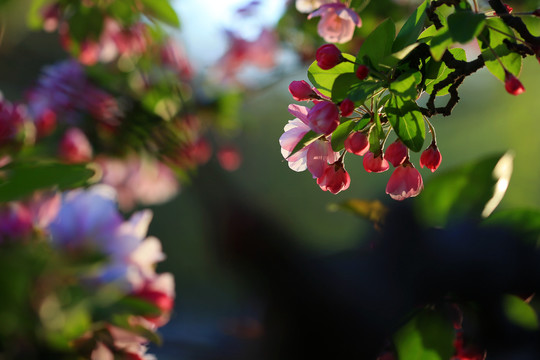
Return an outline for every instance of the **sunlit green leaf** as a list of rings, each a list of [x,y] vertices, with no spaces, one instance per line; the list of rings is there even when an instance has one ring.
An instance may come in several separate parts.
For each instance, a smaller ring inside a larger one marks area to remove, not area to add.
[[[445,318],[434,311],[426,310],[422,311],[400,329],[394,336],[394,343],[400,360],[447,360],[451,358],[454,352],[453,339],[454,341],[454,329],[451,321]]]
[[[356,77],[355,73],[346,73],[344,74],[340,74],[335,80],[333,84],[331,93],[332,97],[332,101],[337,103],[347,98],[347,94],[350,88],[361,81]]]
[[[480,33],[484,26],[486,18],[484,14],[479,14],[468,11],[459,11],[448,16],[448,26],[451,37],[455,41],[464,44],[470,41]]]
[[[158,20],[175,27],[179,27],[180,23],[179,19],[175,11],[171,5],[168,0],[140,0],[144,6],[144,12]]]
[[[448,68],[442,61],[438,62],[437,63],[434,59],[430,59],[427,64],[427,72],[433,72],[437,71],[435,77],[429,78],[425,83],[426,87],[425,91],[429,94],[431,94],[435,85],[441,81],[447,78],[449,74],[456,70]],[[466,61],[466,53],[464,49],[458,48],[448,50],[455,56],[453,57],[457,60]],[[451,84],[442,89],[437,92],[437,96],[442,96],[447,94]]]
[[[425,126],[423,117],[416,103],[412,100],[406,100],[394,95],[390,99],[385,109],[387,114],[388,119],[400,140],[411,150],[417,152],[421,150],[425,139]]]
[[[506,191],[512,170],[512,157],[506,154],[493,156],[461,166],[457,168],[439,175],[429,182],[417,199],[416,206],[421,219],[429,226],[438,226],[443,227],[449,223],[466,219],[470,221],[479,220],[487,214],[486,209],[490,203],[489,210],[493,210]]]
[[[505,295],[503,299],[503,310],[507,318],[513,323],[526,329],[531,330],[538,330],[538,317],[534,309],[527,303],[520,298],[514,295]]]
[[[407,20],[399,32],[392,46],[392,50],[394,53],[416,42],[418,37],[422,31],[426,17],[426,9],[429,2],[428,0],[425,0],[413,13]]]
[[[390,92],[400,97],[405,100],[416,99],[418,93],[416,87],[421,81],[423,75],[419,72],[414,72],[412,73],[405,73],[401,75],[395,80],[391,83],[389,88]]]
[[[347,97],[354,102],[357,106],[361,105],[368,99],[377,91],[382,88],[381,82],[366,80],[368,81],[363,81],[359,84],[350,89],[349,93]]]
[[[486,26],[483,31],[478,37],[480,47],[486,66],[491,73],[503,82],[505,79],[505,68],[511,73],[518,77],[521,70],[522,63],[522,59],[519,54],[510,51],[504,43],[505,38],[513,42],[513,30],[508,27],[500,18],[491,18],[486,20]],[[504,67],[501,65],[501,61]]]
[[[352,120],[348,120],[339,125],[336,129],[332,134],[331,141],[332,149],[337,152],[344,148],[344,143],[346,139],[351,132],[356,126],[356,122]]]
[[[377,66],[381,60],[392,53],[392,45],[395,35],[395,26],[391,19],[387,19],[378,26],[364,41],[361,46],[356,58],[358,63],[365,63],[364,57],[368,57],[373,65]]]
[[[331,97],[331,93],[333,85],[339,75],[346,73],[354,73],[354,64],[350,62],[346,61],[341,63],[330,69],[326,70],[321,69],[317,64],[316,60],[308,69],[308,77],[311,82],[323,95]],[[354,61],[354,57],[349,54],[343,54],[344,58]]]

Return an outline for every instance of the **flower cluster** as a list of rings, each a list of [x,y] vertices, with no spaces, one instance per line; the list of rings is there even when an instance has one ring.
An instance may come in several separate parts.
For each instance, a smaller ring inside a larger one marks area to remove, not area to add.
[[[27,200],[8,203],[0,206],[0,245],[3,251],[12,251],[12,247],[22,243],[27,247],[37,246],[44,241],[50,246],[49,251],[55,253],[63,259],[61,264],[68,263],[78,264],[81,269],[70,276],[70,287],[76,286],[83,292],[99,294],[108,298],[106,308],[97,312],[91,306],[83,316],[90,318],[87,325],[75,334],[63,334],[71,345],[71,351],[82,355],[91,351],[91,358],[107,359],[116,356],[144,358],[149,337],[143,334],[154,334],[157,328],[168,322],[175,298],[174,279],[170,273],[157,274],[155,270],[155,264],[165,258],[158,238],[145,236],[153,214],[148,210],[135,213],[126,222],[117,210],[114,189],[104,185],[99,185],[86,190],[74,190],[63,194],[53,193],[37,193]],[[46,292],[42,296],[32,300],[39,309],[55,299],[64,289],[61,281],[48,283],[46,279],[31,279],[42,287],[39,292]],[[57,331],[49,322],[46,314],[39,311],[43,327],[48,331]],[[136,310],[122,307],[127,300],[147,304]],[[61,305],[62,309],[79,306],[74,299]],[[90,254],[95,254],[98,260],[90,261],[91,266],[83,265]],[[91,296],[86,301],[99,301]],[[109,313],[103,318],[103,312]]]
[[[288,122],[279,140],[283,157],[287,160],[290,168],[295,171],[309,170],[322,190],[336,194],[350,186],[350,177],[344,167],[344,160],[346,152],[363,157],[363,166],[367,172],[379,173],[387,171],[391,163],[395,168],[387,184],[386,191],[393,199],[400,200],[416,196],[423,190],[423,181],[421,175],[411,162],[407,146],[398,139],[383,150],[384,143],[379,147],[370,145],[369,137],[374,128],[374,121],[364,122],[366,116],[375,117],[365,108],[356,106],[350,99],[346,99],[337,104],[304,81],[293,81],[288,89],[296,101],[312,101],[315,105],[311,108],[294,104],[289,105],[289,112],[296,118]],[[429,168],[433,173],[443,160],[436,144],[434,129],[430,126],[433,137],[432,143],[421,155],[420,166]],[[341,154],[332,141],[332,135],[343,122],[349,122],[360,128],[349,131],[344,141]],[[335,54],[334,45],[324,45],[317,54],[323,54],[328,47]],[[333,57],[335,63],[331,68],[343,60],[338,57]],[[322,61],[327,61],[328,57],[321,55]]]

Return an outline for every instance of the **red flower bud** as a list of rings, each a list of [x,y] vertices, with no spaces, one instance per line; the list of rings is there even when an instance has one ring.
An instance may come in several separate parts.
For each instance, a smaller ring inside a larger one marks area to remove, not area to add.
[[[369,149],[370,145],[367,136],[363,133],[359,131],[351,133],[346,139],[344,144],[346,151],[361,156],[367,153]]]
[[[303,81],[292,81],[289,86],[289,91],[293,97],[297,101],[305,101],[309,100],[313,98],[318,98],[318,96],[311,87],[306,81],[302,80]]]
[[[507,4],[505,2],[504,5],[506,8],[509,14],[510,13],[513,11],[513,10],[514,9]]]
[[[356,71],[356,75],[358,79],[363,80],[367,77],[369,73],[369,69],[368,67],[364,65],[360,65],[357,69]]]
[[[322,176],[317,179],[317,183],[323,191],[329,191],[334,194],[336,194],[343,190],[349,189],[350,181],[350,176],[345,169],[342,162],[336,162],[327,166]]]
[[[425,166],[433,172],[438,168],[442,160],[441,154],[436,145],[432,143],[427,149],[422,152],[420,159],[420,167],[422,168]]]
[[[347,98],[341,102],[340,107],[341,112],[341,116],[346,117],[351,116],[355,108],[355,106],[353,102],[349,99]]]
[[[512,74],[510,72],[506,71],[505,78],[505,88],[507,92],[513,95],[518,95],[524,92],[526,90],[525,89],[517,77],[516,77]]]
[[[408,198],[417,196],[423,190],[423,181],[421,176],[417,169],[409,162],[405,162],[405,163],[397,167],[391,175],[386,188],[386,193],[396,200],[400,201]]]
[[[532,16],[533,15],[537,17],[540,17],[540,9],[536,9],[536,10],[532,12]]]
[[[344,61],[343,57],[340,50],[333,44],[325,44],[318,49],[316,53],[316,60],[319,67],[324,70],[327,70],[332,68]]]
[[[71,163],[78,163],[90,161],[92,158],[92,146],[83,131],[78,128],[69,128],[65,133],[59,145],[59,156],[65,161]]]
[[[385,152],[385,159],[391,163],[395,167],[402,164],[408,156],[408,148],[400,141],[398,140],[393,143],[389,145]]]
[[[388,161],[384,158],[382,153],[375,158],[374,154],[370,151],[365,154],[363,161],[363,166],[367,172],[371,172],[378,173],[383,172],[389,169]]]

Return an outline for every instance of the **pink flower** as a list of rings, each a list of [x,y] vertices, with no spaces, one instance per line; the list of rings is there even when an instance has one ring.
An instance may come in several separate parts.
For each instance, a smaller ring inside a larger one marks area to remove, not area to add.
[[[292,81],[289,86],[289,91],[293,97],[297,101],[306,101],[315,98],[319,98],[319,96],[315,93],[311,87],[306,81],[302,80],[303,81]]]
[[[231,145],[227,145],[218,150],[217,155],[218,160],[222,168],[230,172],[237,170],[240,166],[242,162],[242,156],[239,150],[235,147]]]
[[[340,105],[341,116],[346,117],[351,116],[354,111],[355,107],[354,102],[353,102],[349,99],[347,98],[343,100]]]
[[[367,172],[371,172],[378,173],[383,172],[389,169],[388,161],[384,158],[382,153],[375,157],[371,151],[369,151],[364,155],[363,162],[363,166]]]
[[[283,156],[288,162],[290,168],[295,171],[300,172],[308,169],[316,179],[321,176],[327,164],[337,161],[339,154],[332,150],[330,142],[323,139],[317,139],[291,156],[292,151],[310,129],[306,124],[308,108],[296,105],[289,105],[289,112],[297,116],[297,118],[288,122],[284,129],[285,131],[279,140],[281,147],[281,152]]]
[[[171,40],[166,41],[160,50],[161,59],[164,65],[168,67],[174,71],[181,79],[186,80],[190,80],[193,76],[193,69],[191,64],[184,49],[180,45],[180,44],[170,39]]]
[[[330,134],[336,129],[340,122],[339,110],[335,104],[331,102],[327,101],[322,101],[322,102],[315,104],[308,113],[307,117],[308,125],[314,132],[326,135]]]
[[[395,167],[402,164],[408,156],[408,148],[400,141],[398,140],[389,145],[384,154],[384,158],[391,163]]]
[[[360,27],[362,24],[360,17],[352,10],[342,3],[337,2],[323,5],[317,10],[309,15],[308,19],[318,16],[321,16],[318,26],[318,33],[325,41],[335,43],[344,43],[352,39],[355,27]]]
[[[517,77],[516,77],[512,74],[510,72],[506,71],[505,76],[505,88],[507,92],[513,95],[518,95],[524,92],[526,90],[525,89]]]
[[[420,168],[425,166],[433,172],[438,168],[442,160],[442,156],[436,144],[432,143],[427,149],[422,152],[420,159]]]
[[[335,45],[331,44],[325,44],[318,48],[316,52],[316,58],[317,64],[321,69],[326,70],[331,69],[340,63],[344,61],[344,59],[341,52]]]
[[[386,186],[386,193],[390,195],[394,200],[398,200],[400,201],[410,197],[415,197],[423,190],[423,181],[421,176],[417,169],[409,162],[405,162],[405,163],[397,167],[392,174]]]
[[[368,152],[370,145],[367,136],[363,133],[359,131],[355,131],[350,134],[346,139],[344,144],[345,146],[345,150],[349,152],[357,155],[362,156]]]
[[[334,194],[336,194],[344,190],[348,189],[351,180],[349,175],[344,168],[342,161],[337,161],[331,164],[326,167],[322,176],[317,179],[317,183],[323,191],[329,191]]]
[[[154,316],[145,316],[145,318],[157,326],[163,326],[168,322],[170,313],[174,306],[175,291],[174,286],[174,277],[169,273],[165,273],[156,276],[146,281],[141,288],[138,289],[133,292],[132,296],[145,300],[157,307],[161,313]]]
[[[364,65],[359,65],[355,73],[356,75],[359,80],[363,80],[367,77],[369,73],[369,69],[368,67]]]
[[[59,154],[60,158],[69,163],[76,163],[87,162],[92,159],[92,147],[85,134],[78,128],[69,128],[65,133],[60,142],[59,147]]]

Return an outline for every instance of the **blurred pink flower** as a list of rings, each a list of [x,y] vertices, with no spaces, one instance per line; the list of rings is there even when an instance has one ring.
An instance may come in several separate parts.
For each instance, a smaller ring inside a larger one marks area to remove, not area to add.
[[[322,16],[318,24],[318,33],[325,41],[333,43],[344,43],[352,39],[356,27],[360,27],[362,24],[360,17],[351,9],[344,4],[336,1],[335,3],[325,4],[308,16],[308,19],[318,16]]]
[[[396,200],[403,200],[407,198],[416,196],[423,190],[423,181],[421,176],[417,169],[409,162],[406,162],[396,168],[390,177],[386,187],[386,193]]]
[[[165,325],[168,321],[174,306],[175,290],[173,274],[167,273],[162,273],[164,274],[157,275],[144,283],[143,286],[135,290],[132,294],[132,296],[145,300],[158,308],[161,313],[155,316],[145,316],[145,319],[159,327]]]
[[[60,142],[58,150],[59,156],[61,159],[69,163],[76,163],[87,162],[92,159],[92,146],[83,131],[78,128],[73,127],[66,130]]]
[[[118,202],[121,209],[128,210],[132,208],[138,203],[145,205],[158,204],[168,201],[178,193],[180,186],[176,177],[172,170],[162,163],[150,158],[143,158],[137,155],[129,155],[126,159],[117,158],[99,157],[95,160],[100,166],[103,172],[102,183],[109,185],[115,188],[118,193]]]
[[[250,64],[261,69],[268,69],[275,66],[275,55],[278,46],[277,41],[277,37],[274,32],[268,29],[264,29],[256,40],[252,41],[248,41],[239,37],[231,32],[227,32],[231,45],[225,55],[218,61],[218,65],[223,75],[222,76],[224,80],[235,79],[235,75],[245,66]]]
[[[14,105],[7,101],[0,98],[0,147],[15,142],[17,137],[22,133],[26,116],[26,108],[22,105]]]
[[[160,52],[162,63],[176,73],[181,79],[186,80],[190,80],[193,76],[193,69],[185,51],[180,45],[179,43],[171,39],[170,39],[162,45]]]
[[[217,153],[218,162],[222,168],[226,170],[231,172],[237,170],[240,166],[242,162],[242,156],[239,150],[234,146],[230,145],[226,145],[219,149]]]
[[[33,228],[33,222],[32,215],[28,207],[19,202],[13,202],[0,206],[0,243],[9,240],[15,240],[19,241],[30,236]]]

